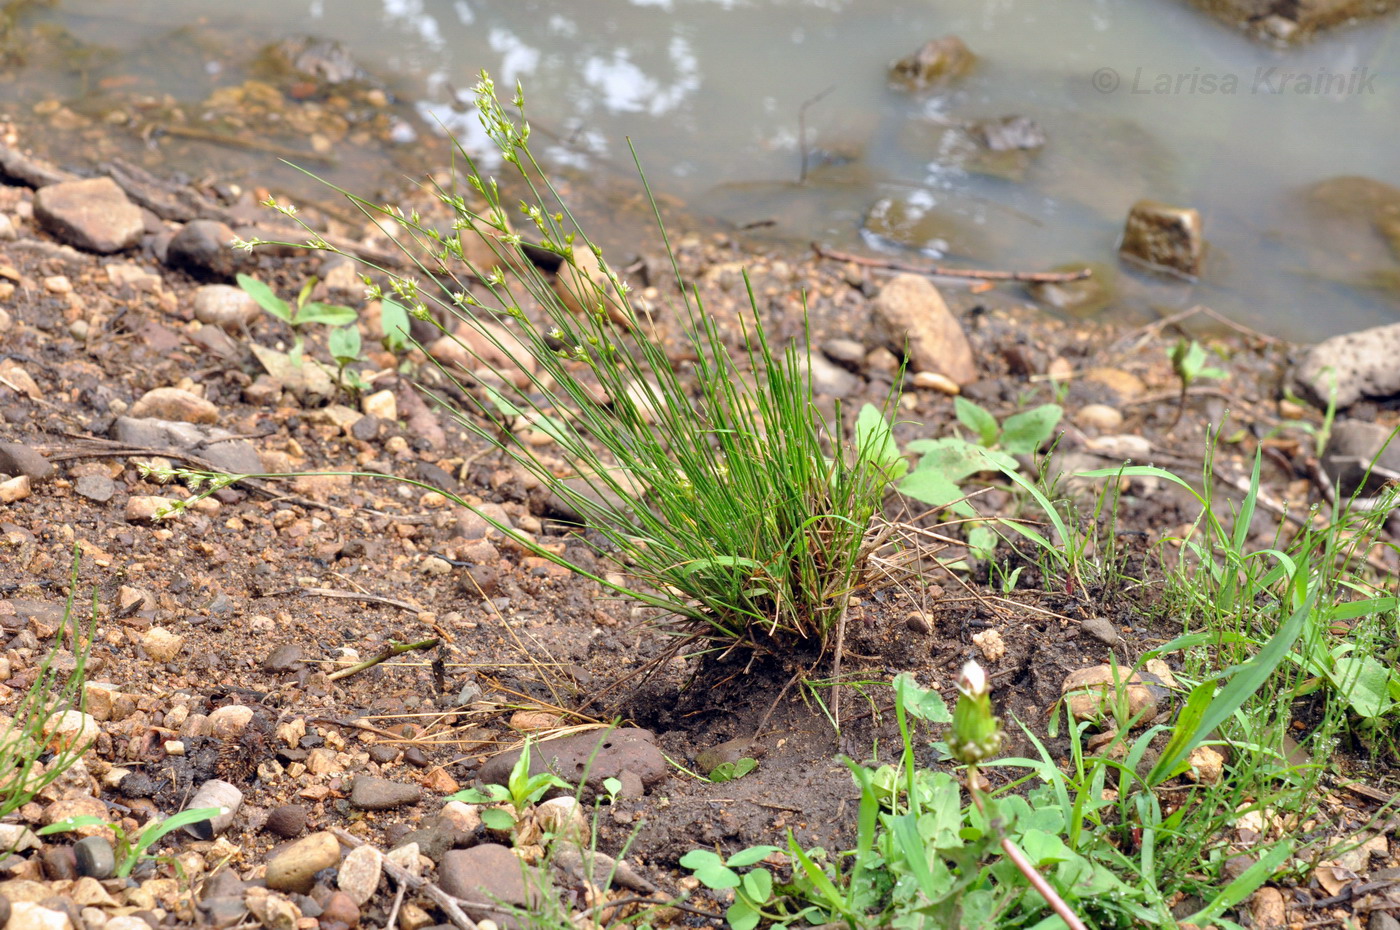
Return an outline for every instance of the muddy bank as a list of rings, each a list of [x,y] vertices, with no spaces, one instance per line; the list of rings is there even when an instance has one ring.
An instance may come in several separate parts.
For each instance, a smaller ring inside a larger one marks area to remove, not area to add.
[[[723,661],[673,654],[648,612],[604,597],[598,584],[563,573],[438,494],[394,484],[315,475],[234,485],[172,522],[153,518],[191,489],[154,480],[151,464],[282,472],[381,471],[447,487],[503,523],[604,572],[612,569],[568,530],[537,483],[420,398],[415,382],[453,392],[421,349],[383,350],[382,309],[368,304],[352,264],[299,250],[230,251],[233,237],[283,238],[276,217],[218,180],[195,188],[126,167],[81,180],[10,147],[0,194],[0,435],[4,451],[0,606],[10,707],[32,681],[61,620],[72,547],[83,547],[78,587],[100,593],[85,713],[96,742],[81,765],[15,813],[14,825],[34,827],[82,812],[120,820],[129,834],[180,808],[216,779],[242,798],[218,837],[171,836],[165,847],[176,862],[143,863],[129,883],[102,866],[104,833],[78,853],[70,835],[34,839],[4,862],[3,892],[93,929],[149,914],[157,924],[345,925],[388,921],[395,893],[350,850],[362,840],[446,888],[524,894],[506,880],[520,869],[473,809],[443,799],[501,768],[490,759],[523,736],[618,720],[643,730],[604,748],[594,780],[614,774],[619,794],[599,815],[600,848],[629,862],[640,888],[687,889],[677,857],[695,847],[798,841],[840,849],[849,839],[855,790],[835,755],[892,746],[896,733],[883,692],[864,704],[850,696],[840,742],[809,691],[785,688],[792,669],[732,656]],[[913,365],[899,408],[898,441],[948,435],[956,395],[975,401],[998,419],[1044,402],[1066,409],[1052,462],[1069,496],[1094,492],[1072,473],[1133,459],[1199,474],[1209,427],[1223,423],[1213,474],[1223,491],[1244,479],[1259,448],[1269,504],[1300,515],[1323,496],[1315,442],[1324,414],[1290,396],[1297,348],[1198,316],[1122,328],[1054,320],[1027,304],[1018,284],[989,288],[888,273],[853,261],[762,254],[723,234],[677,231],[680,275],[735,337],[748,274],[766,327],[780,345],[812,329],[811,375],[819,406],[848,411],[887,396],[907,339]],[[853,600],[847,671],[881,683],[903,670],[950,695],[954,671],[970,656],[988,664],[1001,714],[1024,721],[1058,755],[1067,747],[1043,727],[1068,674],[1108,660],[1129,661],[1180,631],[1147,594],[1107,586],[1046,591],[1033,558],[1009,550],[971,572],[932,568],[898,587],[871,578]],[[309,334],[303,368],[283,366],[291,333],[229,283],[242,270],[290,299],[314,276],[313,296],[353,307],[366,356],[352,367],[368,387],[353,396],[312,363],[329,359],[324,334]],[[1126,572],[1142,572],[1152,546],[1197,517],[1193,500],[1161,483],[1127,481],[1117,517]],[[623,264],[680,359],[684,349],[663,254],[641,241]],[[348,251],[385,264],[397,261],[384,231],[308,207],[300,215]],[[1356,393],[1338,423],[1394,425],[1398,416],[1371,368],[1357,365]],[[1183,325],[1226,375],[1182,390],[1170,357]],[[745,778],[719,785],[692,776],[718,750],[760,762]],[[397,914],[413,930],[447,919],[429,895],[409,894]],[[342,672],[390,646],[436,639],[438,645],[347,676]],[[436,201],[408,191],[402,207],[447,223]],[[986,513],[1011,512],[1017,499],[999,489],[978,498]],[[564,757],[574,765],[606,737],[595,727]],[[457,357],[466,391],[486,378],[472,360]],[[911,503],[892,496],[889,516],[911,517]],[[1258,530],[1270,539],[1276,517],[1261,511]],[[559,888],[581,892],[578,877],[560,873]],[[1364,434],[1349,458],[1370,455]],[[1015,731],[1010,752],[1030,751]]]

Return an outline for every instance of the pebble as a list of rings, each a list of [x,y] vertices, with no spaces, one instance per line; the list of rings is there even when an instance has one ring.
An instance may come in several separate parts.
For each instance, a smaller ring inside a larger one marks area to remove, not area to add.
[[[0,442],[0,474],[17,477],[24,476],[37,483],[49,477],[53,471],[53,467],[49,461],[35,449],[22,443],[10,442]]]
[[[1273,887],[1264,887],[1256,891],[1249,899],[1248,906],[1253,926],[1262,930],[1279,930],[1288,926],[1286,901],[1281,891]]]
[[[150,390],[133,404],[128,413],[133,418],[153,418],[169,421],[202,424],[213,424],[218,422],[219,414],[218,407],[206,399],[183,389],[171,387],[164,387]]]
[[[342,891],[332,893],[324,903],[319,919],[322,930],[330,927],[339,926],[352,930],[360,924],[360,908],[352,896]]]
[[[310,835],[289,845],[276,854],[267,864],[265,876],[267,887],[279,891],[306,893],[310,891],[316,872],[336,866],[340,861],[340,846],[335,836],[331,832],[322,831]]]
[[[910,386],[916,389],[931,390],[948,395],[956,395],[960,393],[961,389],[958,383],[947,376],[937,372],[927,371],[920,371],[913,374],[909,380]]]
[[[137,244],[145,228],[140,209],[129,201],[120,187],[110,178],[102,177],[54,184],[40,188],[34,195],[33,206],[35,220],[65,242],[78,248],[97,253],[110,253],[125,250]]]
[[[1081,622],[1080,627],[1082,631],[1109,646],[1115,645],[1119,639],[1118,629],[1109,621],[1104,618],[1094,617]]]
[[[32,492],[31,480],[26,474],[0,481],[0,503],[15,503],[29,497]]]
[[[72,847],[51,845],[42,850],[39,857],[42,863],[45,878],[50,881],[71,881],[78,877],[77,865]]]
[[[104,836],[91,836],[79,840],[73,847],[78,874],[101,880],[112,878],[116,867],[114,850],[110,841]]]
[[[303,833],[307,825],[309,814],[308,810],[305,806],[293,804],[280,806],[272,810],[268,815],[262,829],[277,836],[288,839],[296,837]]]
[[[231,704],[215,709],[209,714],[207,724],[209,735],[222,740],[236,739],[243,733],[254,715],[252,708],[237,704]]]
[[[76,827],[70,834],[78,837],[103,835],[109,832],[105,826],[108,812],[105,804],[95,797],[77,797],[55,801],[43,810],[41,817],[43,825],[50,825],[59,821],[80,817],[96,817],[103,823]]]
[[[362,906],[369,901],[379,886],[383,868],[381,854],[372,846],[361,846],[352,850],[346,855],[339,868],[337,880],[338,886],[356,905]]]
[[[162,627],[152,627],[143,634],[141,641],[142,647],[150,659],[158,663],[168,662],[174,659],[180,652],[185,642],[184,637],[174,633]]]
[[[213,325],[229,331],[240,331],[255,321],[262,311],[256,301],[241,288],[223,284],[211,284],[199,287],[193,294],[193,311],[195,319],[207,325]]]
[[[174,499],[160,496],[146,496],[139,495],[128,498],[125,508],[124,518],[127,522],[137,524],[150,524],[155,523],[162,519],[161,514],[167,512],[176,503]]]
[[[397,398],[392,390],[382,390],[365,396],[361,399],[361,409],[366,416],[374,417],[380,420],[392,422],[398,419],[397,408]]]
[[[864,359],[867,349],[861,342],[855,340],[842,338],[833,338],[822,344],[821,351],[829,359],[834,362],[854,371],[859,369]]]
[[[263,670],[271,672],[285,672],[293,669],[301,663],[304,655],[304,650],[300,645],[293,643],[285,643],[275,647],[263,661]]]
[[[1079,409],[1074,415],[1075,423],[1084,428],[1091,428],[1104,432],[1113,432],[1121,427],[1123,420],[1123,415],[1118,409],[1108,405],[1100,404],[1089,404]]]
[[[36,903],[27,901],[18,901],[10,905],[10,914],[4,930],[73,930],[74,924],[65,912],[43,907]]]
[[[418,785],[400,783],[377,777],[360,775],[355,777],[351,790],[350,799],[351,806],[361,810],[389,810],[418,803],[421,799],[421,790]]]
[[[114,496],[116,489],[115,481],[104,475],[91,474],[78,477],[74,483],[74,489],[77,494],[96,503],[106,503]]]

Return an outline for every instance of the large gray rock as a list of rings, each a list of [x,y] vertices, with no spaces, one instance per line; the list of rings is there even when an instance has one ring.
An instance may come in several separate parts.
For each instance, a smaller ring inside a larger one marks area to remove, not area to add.
[[[978,379],[978,372],[972,349],[959,323],[949,310],[937,289],[926,279],[918,275],[904,274],[895,277],[882,289],[873,305],[876,338],[897,354],[907,354],[912,371],[938,371],[962,387]]]
[[[529,909],[539,903],[538,878],[527,883],[527,870],[533,870],[507,848],[496,844],[482,844],[469,849],[451,851],[444,854],[438,868],[438,882],[444,891],[462,900],[464,911],[475,920],[493,919],[500,927],[514,928],[524,925],[514,917],[500,913],[496,908],[507,906]]]
[[[206,460],[222,471],[232,474],[257,474],[263,471],[261,461],[254,446],[245,439],[230,439],[234,434],[226,430],[210,426],[148,418],[119,417],[112,427],[112,438],[131,446],[151,450],[170,450],[188,453]]]
[[[1335,380],[1335,398],[1338,408],[1345,408],[1365,397],[1380,398],[1400,394],[1400,324],[1391,324],[1332,337],[1308,350],[1293,371],[1292,380],[1298,393],[1319,407],[1326,407],[1332,395]]]
[[[1322,457],[1325,471],[1338,484],[1341,497],[1348,498],[1357,495],[1368,497],[1378,494],[1385,483],[1400,479],[1400,437],[1388,426],[1356,420],[1340,420],[1334,424]]]
[[[596,786],[608,777],[620,777],[627,770],[640,777],[645,784],[653,784],[665,776],[667,769],[665,758],[654,744],[654,734],[638,727],[588,732],[532,745],[529,774],[553,773],[574,785],[587,778],[587,783]],[[482,766],[478,776],[482,782],[504,785],[522,750],[514,750],[493,757]]]
[[[57,237],[74,246],[91,252],[110,253],[124,250],[136,245],[145,229],[140,209],[129,201],[119,186],[107,177],[54,184],[41,188],[35,194],[33,205],[35,219]]]
[[[53,470],[51,463],[40,453],[31,447],[21,443],[9,442],[0,442],[0,475],[25,476],[36,482],[48,478]]]

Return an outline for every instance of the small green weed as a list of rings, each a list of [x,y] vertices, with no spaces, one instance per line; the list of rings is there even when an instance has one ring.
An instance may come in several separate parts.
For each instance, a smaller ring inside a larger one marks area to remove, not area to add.
[[[111,831],[116,841],[116,878],[128,879],[139,863],[147,859],[159,859],[148,852],[161,839],[170,833],[187,825],[208,820],[220,814],[219,808],[201,808],[183,811],[148,825],[134,838],[129,836],[119,824],[111,823],[95,816],[86,815],[62,819],[39,829],[37,835],[44,836],[67,832],[90,826],[101,826]]]
[[[1174,429],[1184,414],[1189,389],[1196,382],[1203,379],[1222,380],[1229,376],[1224,369],[1206,364],[1208,359],[1206,350],[1194,339],[1189,340],[1183,337],[1173,347],[1169,353],[1170,360],[1181,385],[1176,414],[1168,430]]]
[[[551,789],[569,789],[573,786],[551,773],[529,774],[531,761],[531,743],[526,741],[505,785],[487,784],[483,789],[467,788],[454,794],[448,799],[476,804],[497,804],[508,803],[515,809],[515,816],[499,808],[489,808],[481,812],[481,820],[488,828],[502,832],[513,831],[530,806],[535,804]]]
[[[370,387],[351,365],[362,360],[362,339],[357,325],[358,313],[351,307],[309,300],[318,278],[309,278],[304,284],[293,305],[278,297],[268,285],[248,275],[239,273],[237,277],[238,284],[264,310],[291,327],[295,344],[287,355],[295,365],[302,364],[305,347],[303,328],[317,324],[328,327],[327,348],[337,367],[337,380],[345,389],[359,393]],[[386,346],[402,348],[407,344],[408,318],[402,306],[392,301],[384,301],[382,320]]]
[[[65,743],[50,748],[46,727],[56,716],[82,708],[83,687],[92,631],[95,627],[98,607],[96,590],[93,595],[91,623],[86,636],[82,635],[74,615],[81,550],[75,548],[63,618],[56,634],[55,641],[40,667],[33,683],[21,697],[0,734],[0,812],[2,818],[28,803],[82,757],[89,746]],[[75,661],[72,670],[66,673],[60,672],[55,661],[67,644]]]

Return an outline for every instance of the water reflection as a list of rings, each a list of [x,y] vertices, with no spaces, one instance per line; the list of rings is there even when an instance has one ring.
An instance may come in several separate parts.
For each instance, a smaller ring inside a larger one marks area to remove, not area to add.
[[[20,111],[110,119],[93,101],[96,89],[127,87],[131,132],[147,126],[134,94],[193,105],[248,80],[261,45],[304,32],[345,43],[361,67],[416,112],[418,126],[397,129],[384,150],[335,148],[340,159],[409,163],[443,127],[479,153],[487,143],[472,112],[470,91],[481,68],[489,68],[502,88],[525,83],[533,121],[552,159],[578,171],[624,176],[631,169],[625,139],[633,140],[658,187],[736,226],[766,220],[769,233],[795,245],[816,238],[856,242],[876,205],[906,199],[925,216],[976,235],[953,236],[974,244],[968,260],[1016,268],[1110,259],[1126,208],[1141,196],[1173,200],[1201,208],[1219,261],[1200,287],[1172,293],[1170,301],[1210,300],[1219,310],[1276,330],[1280,314],[1311,335],[1395,318],[1396,298],[1330,283],[1339,273],[1294,203],[1295,194],[1328,177],[1354,174],[1396,184],[1392,130],[1400,119],[1396,20],[1376,22],[1286,52],[1259,45],[1180,4],[1125,0],[943,0],[590,0],[241,0],[236,10],[221,0],[60,0],[21,15],[26,26],[50,28],[49,38],[24,46],[6,76]],[[1294,94],[1136,93],[1136,74],[1251,74],[1268,67],[1297,71],[1372,69],[1380,73],[1374,92],[1329,98]],[[913,96],[887,88],[886,67],[925,39],[959,34],[981,59],[974,74],[947,91]],[[1009,116],[1027,116],[1049,140],[1013,177],[972,165],[949,128]],[[805,110],[806,138],[799,133],[799,109],[829,86],[832,92]],[[1122,78],[1112,90],[1091,81],[1104,68]],[[805,151],[814,169],[805,187],[795,187]]]

